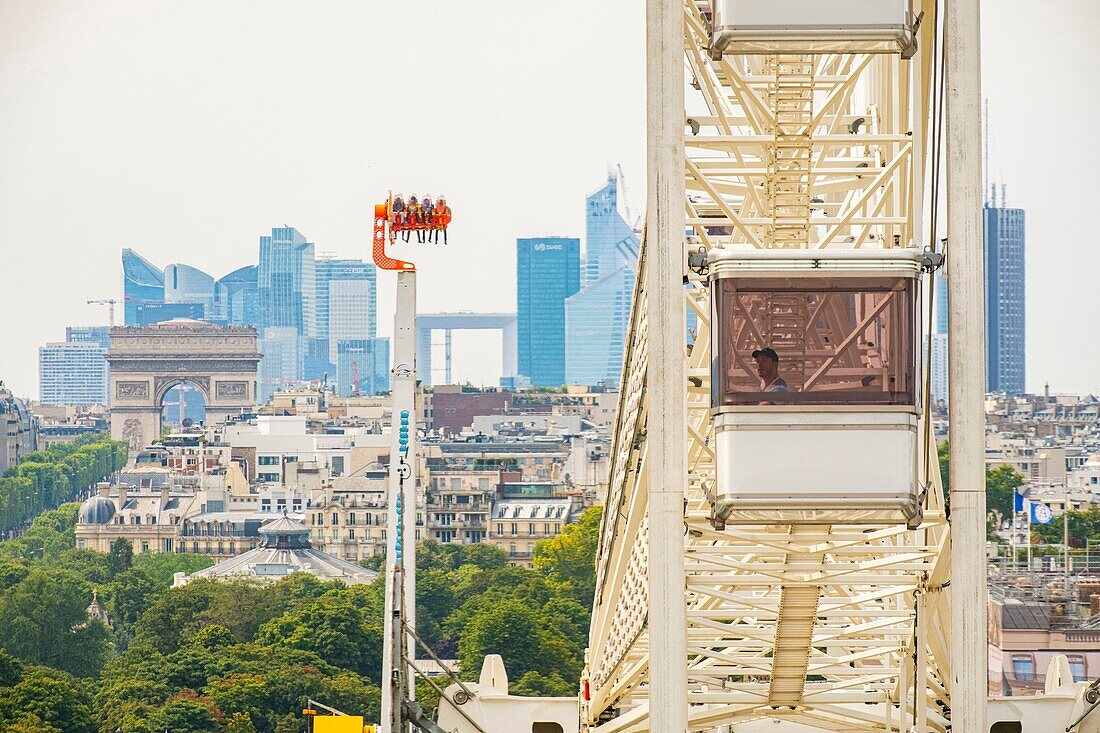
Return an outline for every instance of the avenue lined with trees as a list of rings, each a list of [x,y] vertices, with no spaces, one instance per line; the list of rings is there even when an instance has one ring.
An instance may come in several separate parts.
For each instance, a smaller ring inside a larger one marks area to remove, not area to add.
[[[72,499],[81,492],[126,466],[128,446],[125,442],[111,440],[100,433],[79,437],[72,443],[54,445],[47,449],[29,453],[17,464],[0,477],[0,534],[18,529],[45,510]]]

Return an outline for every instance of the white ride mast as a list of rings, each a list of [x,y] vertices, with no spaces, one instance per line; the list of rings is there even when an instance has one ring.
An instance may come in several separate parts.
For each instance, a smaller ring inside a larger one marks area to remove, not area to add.
[[[407,733],[409,727],[404,702],[412,699],[415,680],[408,663],[415,660],[415,641],[405,628],[415,630],[415,608],[416,568],[415,564],[416,470],[416,421],[415,398],[416,370],[416,269],[413,263],[389,257],[385,252],[386,241],[391,238],[391,201],[375,206],[372,252],[376,267],[397,272],[397,285],[391,382],[391,438],[387,525],[386,583],[381,714],[381,733]]]

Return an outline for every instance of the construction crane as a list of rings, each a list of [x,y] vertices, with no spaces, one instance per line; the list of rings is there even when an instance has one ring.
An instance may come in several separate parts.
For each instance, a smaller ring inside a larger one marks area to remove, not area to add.
[[[87,300],[87,304],[92,305],[107,305],[109,310],[109,326],[113,328],[115,324],[114,312],[114,306],[119,302],[115,299],[96,299],[94,300]]]

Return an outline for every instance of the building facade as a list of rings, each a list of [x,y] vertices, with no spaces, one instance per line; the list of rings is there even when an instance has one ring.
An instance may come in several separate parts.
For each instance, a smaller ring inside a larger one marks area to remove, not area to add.
[[[352,259],[319,258],[316,262],[316,337],[325,341],[327,350],[325,355],[330,363],[336,364],[335,342],[343,338],[375,338],[377,331],[377,270],[374,264]],[[336,339],[332,336],[334,329],[337,334]]]
[[[167,304],[187,303],[201,305],[202,311],[200,319],[213,319],[214,312],[215,282],[213,277],[198,269],[185,264],[174,263],[166,266],[164,272],[164,299]]]
[[[940,270],[933,275],[933,298],[934,316],[930,358],[931,378],[931,398],[935,401],[949,402],[948,340],[947,305],[948,283]]]
[[[35,417],[28,411],[23,401],[17,398],[0,382],[0,475],[19,462],[25,454],[37,449],[37,425]]]
[[[258,267],[253,264],[238,269],[224,276],[215,283],[213,319],[225,325],[249,326],[259,328],[260,324],[259,312]]]
[[[621,267],[604,278],[587,286],[566,301],[566,379],[569,384],[618,386],[620,378],[633,292],[634,270],[629,267]]]
[[[342,339],[336,342],[336,395],[343,396],[376,395],[390,390],[390,359],[389,338],[374,338],[372,339]]]
[[[566,382],[566,299],[578,291],[580,284],[580,241],[574,238],[549,237],[517,239],[517,369],[519,374],[529,378],[533,386],[560,386]]]
[[[124,325],[147,325],[139,319],[139,313],[146,304],[163,304],[165,296],[164,279],[162,271],[132,249],[126,248],[122,250],[122,264],[124,311]]]
[[[621,376],[624,343],[627,330],[640,242],[639,238],[620,213],[618,177],[609,172],[607,184],[586,198],[585,286],[566,301],[566,381],[571,384],[595,384],[617,385]]]
[[[273,228],[270,236],[261,236],[258,275],[258,284],[261,313],[261,327],[264,332],[269,328],[294,328],[304,338],[314,337],[316,330],[316,284],[314,246],[302,234],[292,227]]]
[[[106,359],[107,349],[97,341],[67,343],[49,343],[39,348],[40,402],[50,405],[78,406],[108,403],[108,367]]]
[[[985,298],[986,316],[986,391],[991,392],[1004,392],[1011,395],[1022,394],[1026,390],[1025,345],[1026,329],[1025,213],[1023,209],[987,206],[983,209],[984,225],[984,253],[986,288]]]

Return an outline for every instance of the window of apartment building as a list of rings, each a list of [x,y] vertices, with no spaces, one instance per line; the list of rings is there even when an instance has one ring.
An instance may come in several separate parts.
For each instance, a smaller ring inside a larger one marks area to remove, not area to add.
[[[331,538],[335,541],[339,539],[339,530],[335,528],[333,528],[331,532]]]
[[[147,541],[143,541],[142,544],[142,552],[144,553],[148,553],[149,551],[149,544]]]
[[[348,539],[351,540],[355,540],[355,531],[353,528],[349,528],[348,531]]]
[[[271,510],[270,501],[269,499],[261,499],[261,512],[268,512]]]
[[[549,524],[544,524],[543,527],[543,535],[548,537],[551,533],[551,525]]]
[[[488,491],[491,487],[490,478],[486,477],[479,477],[479,490],[484,491]]]
[[[1092,476],[1091,478],[1090,476],[1090,484],[1092,485],[1096,485],[1100,484],[1100,477],[1096,476]]]
[[[349,512],[347,524],[350,525],[356,525],[356,516],[354,512]]]
[[[369,529],[365,529],[363,533],[363,537],[368,540],[371,539],[371,530]]]
[[[318,526],[323,526],[324,522],[323,520],[324,518],[323,512],[318,512],[316,515],[316,520],[315,524]]]
[[[257,478],[261,481],[266,482],[279,482],[279,474],[275,473],[259,473]]]
[[[1021,681],[1035,681],[1035,661],[1032,655],[1013,655],[1012,660],[1013,675],[1016,680]]]
[[[509,546],[509,555],[512,557],[516,556],[517,552],[516,551],[516,543],[512,542]]]
[[[301,499],[293,499],[293,512],[300,512],[302,508],[302,503]]]
[[[332,472],[335,475],[342,475],[344,472],[344,456],[333,456],[331,464]]]
[[[496,523],[495,528],[495,532],[497,536],[502,536],[503,534],[503,525],[499,523]]]
[[[534,535],[535,533],[535,525],[529,522],[528,527],[528,535]]]
[[[141,524],[141,519],[139,515],[133,515],[132,518],[132,524],[139,525]]]
[[[462,495],[455,497],[455,503],[464,505],[468,505],[470,501],[470,497],[466,495]]]
[[[285,512],[286,504],[286,499],[278,499],[276,503],[276,508],[279,513]]]
[[[517,524],[515,523],[511,523],[510,527],[512,536],[516,536],[518,533],[517,528]]]
[[[1087,671],[1087,662],[1084,656],[1080,655],[1067,655],[1068,662],[1075,682],[1081,682],[1088,680]]]
[[[451,478],[451,490],[461,490],[461,478]]]
[[[337,512],[333,512],[332,515],[332,525],[338,525],[338,520],[339,516]]]
[[[278,456],[272,456],[262,455],[258,457],[258,465],[271,466],[279,465],[279,460]]]

